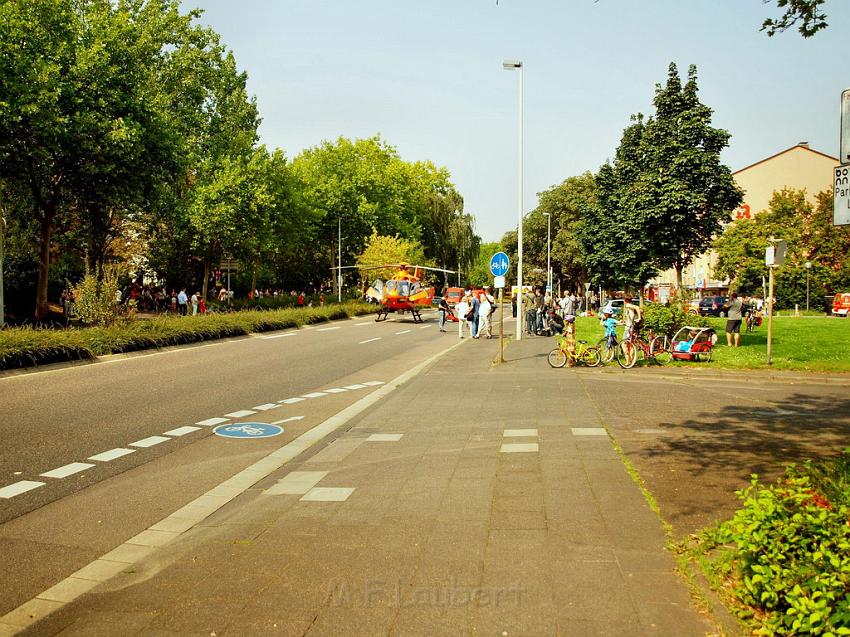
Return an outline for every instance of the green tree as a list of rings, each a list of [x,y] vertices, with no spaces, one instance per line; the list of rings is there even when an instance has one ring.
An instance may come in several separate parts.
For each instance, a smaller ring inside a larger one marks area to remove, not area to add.
[[[110,0],[8,0],[0,4],[0,156],[0,176],[19,192],[26,190],[31,214],[38,225],[38,250],[39,268],[35,308],[36,319],[47,313],[47,297],[55,230],[74,218],[95,259],[99,260],[123,210],[140,205],[157,186],[156,182],[172,174],[183,149],[178,107],[169,108],[176,103],[191,103],[191,96],[185,89],[189,78],[199,74],[197,64],[186,65],[182,62],[207,57],[216,44],[215,34],[191,24],[198,12],[180,15],[178,1]]]
[[[828,26],[827,17],[822,8],[826,0],[776,0],[777,7],[786,11],[777,19],[767,18],[760,29],[766,32],[771,37],[777,33],[782,32],[799,23],[798,30],[804,38],[810,37]]]
[[[551,259],[553,274],[553,285],[556,280],[560,280],[562,287],[577,288],[587,279],[587,271],[585,267],[578,235],[578,227],[582,217],[582,211],[595,200],[595,180],[592,174],[588,172],[581,175],[567,178],[560,184],[538,194],[539,201],[537,208],[528,215],[524,228],[524,236],[528,238],[524,250],[524,258],[531,268],[546,269],[548,221],[545,213],[551,214]]]
[[[597,204],[588,207],[581,229],[581,243],[586,265],[594,275],[594,283],[605,285],[618,281],[626,285],[641,286],[658,271],[675,267],[679,288],[683,268],[708,248],[732,209],[740,204],[742,194],[735,184],[730,170],[720,162],[720,152],[728,144],[729,133],[710,126],[711,110],[698,100],[695,66],[690,68],[686,86],[682,86],[675,64],[670,64],[666,86],[657,85],[655,99],[656,114],[645,121],[639,114],[626,129],[612,166],[603,166],[597,178]]]
[[[356,263],[361,273],[361,280],[371,280],[377,278],[386,279],[394,275],[398,270],[397,265],[406,264],[425,266],[432,265],[426,262],[422,246],[418,241],[402,238],[398,236],[379,235],[376,230],[368,239],[365,248],[356,258]],[[377,266],[397,264],[391,267],[381,268]]]
[[[767,267],[764,262],[765,252],[771,237],[785,239],[787,246],[786,261],[776,269],[776,296],[780,307],[791,307],[795,304],[805,305],[806,275],[805,262],[810,261],[812,266],[809,272],[812,304],[817,307],[823,295],[841,291],[850,285],[850,228],[832,226],[832,192],[818,193],[814,208],[807,200],[804,191],[785,189],[774,193],[767,210],[751,218],[733,221],[715,242],[718,260],[714,269],[715,278],[730,278],[732,289],[745,294],[761,294],[763,278],[767,276]]]
[[[650,250],[655,267],[661,270],[675,268],[677,275],[677,287],[681,288],[682,271],[697,256],[706,251],[730,214],[742,202],[742,193],[735,183],[729,168],[721,163],[720,153],[728,144],[730,135],[727,131],[711,127],[712,110],[700,102],[698,95],[696,66],[690,66],[686,85],[682,87],[676,65],[670,63],[666,86],[657,85],[654,101],[656,113],[654,118],[650,118],[640,142],[640,174],[634,189],[636,207],[644,232],[651,237]]]

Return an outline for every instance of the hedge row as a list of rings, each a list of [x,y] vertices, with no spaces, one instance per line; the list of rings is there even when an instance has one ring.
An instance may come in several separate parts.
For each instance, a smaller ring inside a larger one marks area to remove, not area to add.
[[[59,330],[24,328],[13,328],[0,331],[0,369],[19,368],[63,361],[90,359],[101,355],[192,343],[248,334],[296,327],[373,313],[375,306],[352,302],[339,305],[267,311],[250,311],[182,317],[161,317],[148,320],[134,319],[120,322],[112,326]]]

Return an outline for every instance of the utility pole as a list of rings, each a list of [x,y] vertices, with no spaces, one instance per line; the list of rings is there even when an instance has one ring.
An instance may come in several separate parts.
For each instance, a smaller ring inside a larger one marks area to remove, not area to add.
[[[342,295],[341,291],[342,283],[342,276],[341,269],[342,271],[341,258],[341,214],[338,220],[338,269],[337,276],[338,302],[342,303]]]

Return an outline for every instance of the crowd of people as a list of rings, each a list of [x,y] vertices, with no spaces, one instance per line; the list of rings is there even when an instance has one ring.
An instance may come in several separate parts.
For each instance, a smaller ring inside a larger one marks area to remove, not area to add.
[[[439,328],[441,332],[446,332],[446,321],[458,321],[458,338],[464,338],[464,328],[473,339],[485,338],[492,339],[492,316],[495,312],[497,307],[495,299],[489,286],[485,286],[482,291],[474,294],[472,289],[467,288],[462,298],[451,308],[445,296],[440,299],[439,308]]]
[[[544,291],[541,287],[536,287],[524,294],[522,302],[525,313],[525,330],[527,335],[550,335],[563,332],[565,322],[572,322],[576,315],[593,308],[586,305],[593,303],[592,297],[586,301],[571,291],[565,290],[560,298]],[[512,300],[513,317],[517,316],[517,305],[515,296]]]

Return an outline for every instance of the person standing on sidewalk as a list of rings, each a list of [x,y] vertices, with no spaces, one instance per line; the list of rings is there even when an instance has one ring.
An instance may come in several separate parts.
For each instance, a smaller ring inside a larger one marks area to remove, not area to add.
[[[447,300],[445,296],[440,298],[439,307],[440,314],[439,321],[439,328],[441,332],[446,332],[445,326],[447,318],[451,313],[452,311],[448,304]]]
[[[459,338],[463,339],[463,329],[465,324],[469,325],[470,334],[471,336],[471,320],[467,320],[467,316],[471,310],[471,308],[468,302],[468,297],[464,296],[461,301],[456,304],[455,309],[458,319],[458,332]]]
[[[479,294],[479,315],[478,336],[485,335],[488,339],[492,338],[490,317],[492,308],[490,301],[487,296],[486,291]]]
[[[473,339],[478,339],[479,335],[480,311],[480,302],[477,295],[473,295],[470,290],[470,305],[472,309],[472,315],[471,330]]]
[[[734,342],[734,347],[739,347],[740,341],[740,329],[742,321],[742,303],[737,294],[733,292],[731,295],[727,312],[727,323],[726,327],[727,345],[732,348]]]
[[[200,292],[195,292],[191,297],[192,312],[192,316],[197,316],[199,309],[199,297],[201,296]]]

